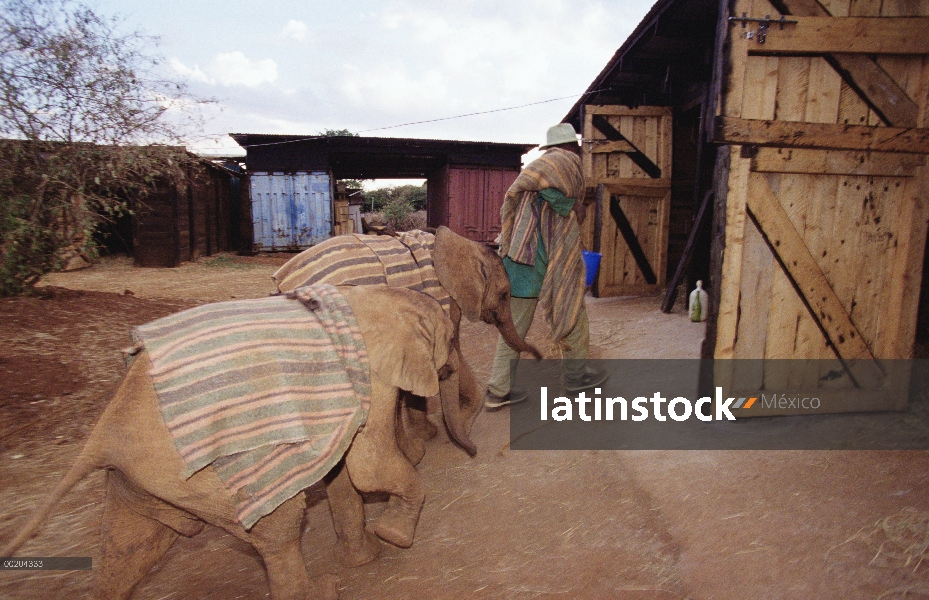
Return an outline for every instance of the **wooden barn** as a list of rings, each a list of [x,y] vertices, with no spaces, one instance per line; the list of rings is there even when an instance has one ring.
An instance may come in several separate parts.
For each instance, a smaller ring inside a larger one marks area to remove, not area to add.
[[[241,179],[243,174],[207,160],[198,160],[188,170],[188,184],[183,186],[163,186],[158,193],[146,197],[145,202],[133,202],[134,218],[132,222],[132,251],[136,265],[143,267],[176,267],[183,262],[226,251],[238,251],[241,246]]]
[[[929,170],[929,3],[919,0],[659,0],[564,119],[584,133],[583,159],[596,215],[585,226],[585,244],[604,254],[595,295],[620,295],[670,287],[669,302],[679,280],[704,280],[712,299],[703,357],[721,359],[831,358],[841,360],[840,377],[827,385],[821,372],[794,373],[793,387],[820,396],[830,412],[900,408],[894,400],[861,399],[859,389],[898,390],[908,384],[906,374],[889,372],[887,360],[913,357],[925,259]],[[733,374],[730,367],[717,366],[716,381],[756,393],[767,384],[763,370]]]
[[[499,232],[499,212],[504,193],[521,169],[521,156],[536,145],[440,140],[346,136],[331,137],[253,134],[229,134],[245,149],[250,192],[254,250],[292,250],[307,247],[332,235],[337,214],[333,203],[336,193],[335,182],[340,179],[427,179],[427,216],[429,227],[448,226],[454,231],[475,241],[491,242]]]

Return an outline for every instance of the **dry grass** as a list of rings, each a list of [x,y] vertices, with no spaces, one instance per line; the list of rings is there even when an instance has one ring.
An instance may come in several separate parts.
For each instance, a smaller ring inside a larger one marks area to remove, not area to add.
[[[929,512],[917,510],[913,508],[905,508],[897,513],[880,519],[872,526],[862,528],[846,541],[832,548],[827,554],[827,558],[834,550],[861,547],[867,550],[871,557],[868,566],[896,569],[901,568],[911,569],[915,573],[929,556]],[[922,588],[921,594],[929,596],[929,587],[917,586]]]

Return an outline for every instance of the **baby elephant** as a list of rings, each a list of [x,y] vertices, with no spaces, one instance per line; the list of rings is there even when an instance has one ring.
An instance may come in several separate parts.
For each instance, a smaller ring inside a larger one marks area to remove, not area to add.
[[[137,357],[90,435],[75,464],[15,538],[0,551],[0,556],[13,556],[16,550],[37,531],[64,493],[95,469],[108,470],[102,531],[103,539],[102,564],[98,567],[96,591],[99,598],[128,598],[137,584],[180,535],[193,536],[208,522],[251,544],[264,560],[273,600],[339,597],[336,577],[309,578],[299,547],[306,499],[301,490],[249,526],[242,524],[243,487],[233,494],[219,461],[190,474],[190,465],[180,453],[159,399],[159,374],[152,378],[154,350],[149,347]],[[331,511],[339,539],[338,553],[349,565],[372,561],[379,551],[379,541],[366,529],[360,492],[389,492],[389,506],[378,520],[367,526],[379,537],[402,548],[410,546],[425,496],[420,476],[398,448],[395,433],[398,396],[401,389],[426,397],[438,394],[440,375],[447,375],[453,326],[438,303],[428,296],[408,290],[383,287],[346,287],[337,289],[352,311],[364,340],[370,371],[370,404],[364,424],[346,437],[350,444],[328,485]],[[292,303],[298,300],[277,297],[247,302],[262,303]],[[213,374],[206,368],[199,373]]]

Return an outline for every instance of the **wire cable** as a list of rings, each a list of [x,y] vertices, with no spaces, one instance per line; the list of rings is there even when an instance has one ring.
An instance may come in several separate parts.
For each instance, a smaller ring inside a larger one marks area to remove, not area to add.
[[[413,125],[423,124],[444,121],[474,116],[519,109],[523,108],[577,97],[578,96],[585,97],[604,90],[607,88],[602,88],[578,94],[534,102],[516,106],[469,113],[447,117],[425,120],[363,130],[355,133],[364,133],[391,129]],[[342,137],[338,136],[317,135],[313,136],[307,136],[296,139],[278,141],[254,144],[243,145],[244,148],[277,145],[300,142],[329,137]]]

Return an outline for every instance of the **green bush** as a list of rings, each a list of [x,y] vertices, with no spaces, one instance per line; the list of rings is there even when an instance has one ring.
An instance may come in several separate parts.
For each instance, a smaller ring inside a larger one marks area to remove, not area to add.
[[[372,212],[386,211],[389,204],[398,201],[403,201],[411,207],[410,212],[426,209],[427,193],[427,188],[424,184],[420,186],[409,185],[397,186],[391,186],[364,192],[364,198],[363,212]]]
[[[382,213],[389,227],[399,231],[405,229],[406,222],[408,218],[414,211],[414,207],[406,197],[397,197],[389,201],[383,208]]]

